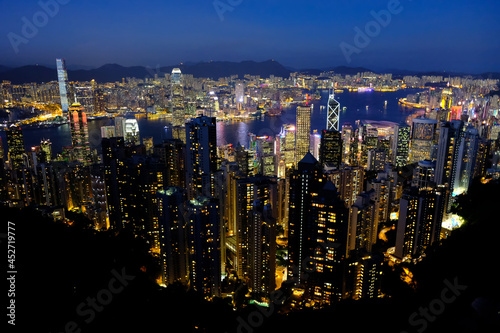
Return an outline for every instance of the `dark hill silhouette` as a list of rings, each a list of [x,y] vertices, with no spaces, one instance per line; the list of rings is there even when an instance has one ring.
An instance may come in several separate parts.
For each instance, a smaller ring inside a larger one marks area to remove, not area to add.
[[[180,68],[184,74],[190,74],[197,78],[203,77],[215,79],[237,75],[242,80],[245,74],[257,75],[265,79],[272,75],[287,78],[293,72],[299,72],[306,75],[317,75],[325,71],[331,71],[343,75],[353,75],[364,72],[377,72],[367,68],[340,66],[323,69],[317,69],[311,68],[298,70],[284,66],[273,60],[261,61],[263,62],[247,61],[236,62],[224,61],[215,61],[194,63],[190,62],[171,66],[155,67],[133,66],[127,67],[116,64],[107,64],[95,69],[86,69],[68,70],[68,80],[73,81],[89,81],[93,79],[100,83],[122,81],[123,78],[132,77],[143,79],[154,77],[156,73],[160,77],[171,72],[173,68]],[[30,82],[41,83],[57,80],[57,72],[55,68],[39,65],[31,65],[14,68],[0,65],[0,81],[7,80],[15,84],[32,83]],[[442,72],[422,72],[399,70],[395,70],[394,76],[413,75],[421,76],[425,75],[454,76],[463,76],[470,75],[475,78],[484,79],[500,79],[500,73],[491,72],[473,75],[464,73]]]
[[[69,321],[75,321],[84,332],[157,332],[158,327],[174,332],[196,332],[195,326],[202,332],[247,332],[248,328],[237,328],[241,322],[261,311],[252,306],[235,311],[222,300],[206,301],[197,293],[181,285],[171,285],[166,288],[159,288],[154,281],[159,266],[148,253],[146,244],[128,233],[96,232],[88,227],[90,221],[70,214],[75,223],[71,226],[53,222],[31,208],[21,210],[0,206],[0,217],[6,233],[7,221],[15,222],[16,242],[16,268],[18,272],[16,283],[16,325],[21,331],[62,332]],[[474,183],[467,194],[458,198],[458,212],[469,221],[440,245],[429,248],[423,261],[407,267],[414,273],[415,291],[402,288],[390,289],[391,298],[356,301],[344,301],[324,310],[306,310],[282,315],[276,310],[251,332],[257,333],[282,331],[305,332],[327,325],[349,332],[383,331],[388,332],[416,331],[420,327],[411,326],[408,320],[411,315],[442,297],[445,279],[452,283],[458,278],[458,284],[468,286],[452,303],[447,304],[443,312],[427,325],[425,332],[500,332],[500,288],[495,270],[500,252],[496,242],[500,231],[497,208],[500,181],[493,181],[488,184]],[[89,323],[84,322],[89,316],[79,316],[74,310],[89,297],[95,297],[108,286],[114,270],[122,272],[136,277],[100,311]],[[385,280],[395,286],[402,284],[399,271],[384,276]]]
[[[180,68],[184,74],[191,74],[195,77],[204,77],[216,79],[233,75],[238,75],[241,79],[245,74],[256,75],[266,78],[271,75],[283,77],[289,77],[290,71],[277,62],[272,60],[261,62],[247,61],[237,62],[217,61],[156,68],[151,68],[140,66],[125,67],[117,64],[107,64],[96,69],[84,70],[68,70],[68,79],[71,81],[89,81],[94,79],[98,82],[113,82],[120,81],[124,78],[133,77],[142,79],[147,77],[152,78],[156,73],[161,77],[166,73],[171,73],[172,69],[176,67]],[[11,81],[14,84],[18,84],[34,82],[39,83],[57,80],[57,73],[56,69],[43,66],[25,66],[1,71],[0,72],[0,81],[5,80]]]

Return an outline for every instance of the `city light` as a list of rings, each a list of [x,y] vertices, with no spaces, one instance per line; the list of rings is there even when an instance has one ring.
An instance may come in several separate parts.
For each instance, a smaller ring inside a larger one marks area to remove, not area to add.
[[[492,270],[497,262],[498,208],[500,188],[500,74],[491,42],[495,42],[500,4],[474,5],[433,3],[432,9],[407,2],[323,4],[218,0],[192,5],[157,2],[150,10],[122,1],[119,7],[55,0],[43,0],[35,12],[13,1],[6,8],[5,31],[16,57],[5,47],[0,68],[0,216],[8,230],[0,234],[8,252],[8,323],[26,332],[96,331],[177,332],[309,332],[325,327],[355,332],[413,332],[498,331],[498,279]],[[473,49],[461,46],[444,31],[459,31],[461,40],[475,40]],[[464,29],[454,13],[466,13],[474,29]],[[82,39],[82,28],[93,36],[91,43]],[[367,12],[372,19],[363,23]]]

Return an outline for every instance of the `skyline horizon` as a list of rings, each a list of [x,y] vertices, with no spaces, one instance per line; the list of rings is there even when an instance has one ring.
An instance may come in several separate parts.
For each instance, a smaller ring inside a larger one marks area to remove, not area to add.
[[[272,61],[276,62],[288,70],[300,72],[300,71],[317,70],[328,71],[338,67],[354,69],[358,68],[372,71],[377,74],[379,73],[406,72],[411,72],[416,74],[421,73],[446,73],[472,75],[478,75],[490,73],[500,73],[500,68],[487,70],[475,71],[460,70],[431,68],[424,69],[424,68],[417,69],[390,67],[383,68],[378,66],[353,65],[337,64],[333,64],[325,66],[309,66],[295,67],[274,58],[270,58],[262,60],[258,60],[246,58],[239,60],[220,59],[214,60],[197,60],[199,61],[190,60],[178,62],[174,64],[163,64],[157,63],[154,67],[147,64],[131,63],[125,64],[115,61],[105,62],[98,65],[88,65],[81,63],[68,63],[68,58],[58,57],[54,59],[54,64],[42,62],[27,63],[16,65],[11,65],[4,63],[0,63],[0,65],[10,70],[30,66],[42,66],[56,70],[55,59],[65,59],[67,69],[72,71],[79,70],[94,70],[105,66],[116,65],[126,68],[139,67],[149,68],[153,70],[166,67],[185,66],[191,66],[200,64],[219,63],[236,63],[236,64],[248,62],[261,63]]]

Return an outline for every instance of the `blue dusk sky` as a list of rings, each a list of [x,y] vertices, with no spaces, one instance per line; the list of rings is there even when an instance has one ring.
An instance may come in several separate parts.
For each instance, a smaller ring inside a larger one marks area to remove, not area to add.
[[[0,65],[13,66],[36,64],[55,66],[55,57],[65,58],[69,68],[76,65],[96,67],[109,63],[115,63],[126,66],[138,65],[154,67],[180,63],[219,60],[235,61],[250,60],[260,61],[272,59],[292,68],[326,68],[336,66],[361,66],[376,70],[396,69],[450,71],[477,73],[500,70],[500,0],[331,0],[327,1],[269,0],[169,0],[147,1],[121,0],[0,0]]]

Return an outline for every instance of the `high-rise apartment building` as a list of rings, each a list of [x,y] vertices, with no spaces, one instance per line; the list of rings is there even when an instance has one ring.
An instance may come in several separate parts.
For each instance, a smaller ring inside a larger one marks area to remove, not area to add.
[[[316,245],[313,251],[313,256],[315,263],[314,271],[306,283],[311,298],[323,304],[330,304],[343,298],[345,293],[345,261],[347,257],[348,220],[349,216],[349,212],[334,185],[331,181],[327,181],[325,185],[319,190],[318,195],[312,196],[309,209],[308,218],[310,218],[312,223],[307,226],[312,230],[304,230],[312,239],[316,241]]]
[[[317,243],[314,232],[318,222],[311,219],[312,198],[317,195],[326,183],[326,177],[319,162],[308,152],[298,164],[296,169],[290,175],[289,204],[289,222],[288,251],[289,259],[288,276],[299,284],[303,283],[302,273],[304,272],[304,262],[307,257],[313,256]]]
[[[332,181],[339,192],[342,199],[345,203],[346,207],[349,207],[355,203],[357,196],[363,192],[364,180],[364,176],[365,172],[364,168],[357,166],[345,166],[339,169],[327,170],[326,174],[328,179]]]
[[[213,194],[213,173],[218,169],[217,152],[216,118],[201,116],[190,120],[186,125],[186,180],[188,192],[188,198],[193,199],[201,195],[209,197]]]
[[[362,193],[358,196],[356,202],[350,207],[349,220],[348,251],[363,251],[370,252],[372,251],[372,247],[376,242],[378,234],[378,226],[379,222],[378,207],[375,197],[376,194],[374,190],[370,190]]]
[[[296,153],[295,157],[296,165],[300,162],[309,151],[310,145],[311,123],[311,116],[312,110],[314,106],[300,105],[302,106],[297,106],[296,129]]]
[[[17,171],[22,169],[24,162],[23,155],[25,154],[24,139],[23,133],[21,127],[17,125],[13,124],[8,127],[6,132],[8,149],[8,154],[12,170]]]
[[[175,139],[169,139],[160,144],[153,146],[154,155],[159,158],[159,163],[165,168],[165,175],[164,182],[166,187],[177,187],[186,188],[186,145],[181,140]]]
[[[412,186],[416,187],[420,189],[429,188],[435,188],[435,178],[436,162],[428,160],[418,161],[417,167],[414,170],[412,181]]]
[[[255,238],[261,231],[255,230],[255,228],[263,228],[262,223],[267,223],[266,228],[270,228],[270,224],[275,224],[277,204],[277,187],[275,178],[260,176],[236,179],[235,182],[234,198],[235,210],[234,222],[235,250],[234,267],[239,277],[253,280],[253,274],[261,275],[265,268],[255,261],[252,255],[255,251],[263,251],[255,246],[262,247],[261,238],[263,235],[258,236],[257,240],[259,245],[252,242],[252,237]],[[265,231],[275,233],[275,225],[272,228]],[[270,248],[268,250],[273,252],[268,255],[274,256],[275,249]],[[258,284],[262,287],[269,287],[268,282],[264,285]],[[266,241],[271,242],[268,236]]]
[[[182,188],[176,187],[168,187],[163,190],[158,191],[157,194],[160,234],[160,256],[162,273],[161,278],[164,286],[176,282],[187,284],[189,280],[189,261],[188,230],[186,222],[184,218],[185,192]]]
[[[413,187],[406,192],[400,200],[400,207],[396,238],[395,256],[401,259],[410,258],[418,258],[428,246],[435,242],[440,240],[441,225],[443,217],[445,192],[441,186],[436,189],[420,189]]]
[[[188,240],[189,248],[189,274],[190,284],[196,290],[202,293],[207,299],[216,296],[220,296],[221,280],[221,245],[220,234],[221,230],[219,212],[219,205],[217,199],[211,199],[201,196],[188,202],[186,211],[187,211]]]

